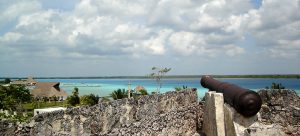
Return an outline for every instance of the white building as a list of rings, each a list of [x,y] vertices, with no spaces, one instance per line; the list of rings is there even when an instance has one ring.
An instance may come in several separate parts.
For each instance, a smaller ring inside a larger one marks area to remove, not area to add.
[[[38,109],[34,109],[34,116],[38,114],[50,112],[61,110],[66,110],[66,108],[62,107],[54,107],[56,108],[52,108]]]

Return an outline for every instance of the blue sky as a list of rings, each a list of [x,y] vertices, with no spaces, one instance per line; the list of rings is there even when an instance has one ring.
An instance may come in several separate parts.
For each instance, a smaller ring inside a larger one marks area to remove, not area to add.
[[[142,0],[138,1],[124,0],[41,0],[10,0],[12,1],[0,1],[0,76],[101,76],[134,75],[146,75],[150,73],[153,66],[173,68],[169,74],[175,75],[222,74],[300,74],[300,27],[299,0],[291,0],[283,2],[278,0],[251,0],[247,1],[233,0],[201,0],[197,1],[191,0],[186,1],[178,0],[156,0],[150,1]]]
[[[256,9],[260,8],[261,4],[262,4],[262,0],[251,0],[252,3]]]

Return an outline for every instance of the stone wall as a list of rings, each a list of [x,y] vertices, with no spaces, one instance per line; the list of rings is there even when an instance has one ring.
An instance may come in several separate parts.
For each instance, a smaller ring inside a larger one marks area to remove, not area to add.
[[[262,90],[258,91],[258,92],[262,99],[263,103],[261,110],[260,109],[261,121],[267,124],[278,124],[282,126],[283,130],[286,134],[291,135],[299,136],[300,134],[300,99],[299,97],[294,90],[284,89],[278,90],[280,89],[274,89],[270,90],[268,89],[264,89],[266,90]]]
[[[7,135],[14,134],[17,129],[17,124],[8,120],[2,119],[0,119],[0,134],[1,136],[3,135]]]
[[[89,107],[71,108],[64,111],[57,111],[38,115],[33,118],[30,123],[19,126],[19,128],[15,130],[15,134],[22,135],[99,135],[192,135],[197,134],[199,121],[202,115],[202,110],[197,101],[197,94],[195,90],[185,90],[187,91],[174,92],[170,92],[163,94],[145,96],[138,99],[122,99],[105,103],[100,103],[97,105]]]

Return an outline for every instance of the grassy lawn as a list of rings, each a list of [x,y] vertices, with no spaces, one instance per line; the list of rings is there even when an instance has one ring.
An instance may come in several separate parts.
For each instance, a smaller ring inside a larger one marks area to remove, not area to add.
[[[5,115],[5,113],[0,113],[0,119],[4,118],[6,119],[10,119],[11,121],[18,122],[25,122],[29,120],[33,115],[34,108],[35,109],[39,109],[53,107],[64,107],[66,106],[66,102],[57,102],[51,101],[53,102],[34,102],[24,103],[23,102],[22,107],[24,111],[25,109],[27,116],[23,116],[23,114],[24,112],[19,113],[18,112],[16,116],[13,116],[11,112],[10,114],[12,115]]]
[[[66,103],[65,101],[61,102],[56,102],[50,101],[52,102],[38,102],[32,103],[34,102],[26,103],[22,104],[22,105],[24,109],[27,113],[27,115],[32,116],[33,116],[33,113],[34,109],[40,109],[54,107],[66,107]]]
[[[63,101],[64,102],[41,102],[31,103],[27,103],[23,104],[23,108],[28,111],[33,111],[33,109],[39,109],[53,107],[65,107],[66,105],[67,104]]]

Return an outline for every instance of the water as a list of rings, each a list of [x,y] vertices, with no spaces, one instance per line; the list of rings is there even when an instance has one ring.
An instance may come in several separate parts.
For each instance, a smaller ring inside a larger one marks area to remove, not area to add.
[[[128,90],[128,85],[130,82],[132,90],[139,85],[144,86],[149,93],[150,93],[156,90],[157,86],[156,82],[152,79],[37,79],[37,81],[42,82],[61,82],[60,87],[66,91],[69,95],[73,91],[74,87],[79,87],[79,95],[83,95],[92,93],[99,96],[107,96],[113,91],[119,88]],[[297,94],[300,95],[300,79],[286,79],[282,78],[278,79],[270,79],[244,78],[246,79],[240,78],[220,78],[218,80],[235,84],[248,89],[255,90],[255,91],[266,87],[266,85],[270,87],[273,82],[280,83],[288,89],[292,89],[296,90]],[[200,79],[193,78],[191,79],[165,79],[161,82],[163,83],[160,92],[165,92],[175,90],[174,87],[182,87],[183,85],[192,88],[197,88],[199,98],[203,97],[207,89],[202,87],[200,84]]]

